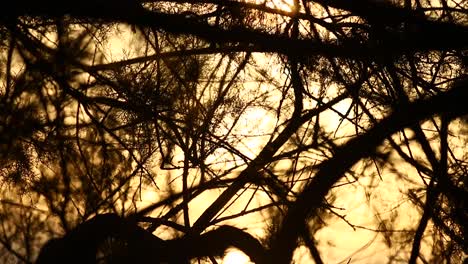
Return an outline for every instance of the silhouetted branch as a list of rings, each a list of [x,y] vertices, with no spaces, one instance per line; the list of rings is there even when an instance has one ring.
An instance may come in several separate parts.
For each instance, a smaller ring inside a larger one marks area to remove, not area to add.
[[[288,212],[271,249],[271,258],[278,263],[289,263],[293,251],[296,247],[301,227],[305,225],[309,217],[313,217],[316,210],[321,206],[321,202],[336,182],[343,177],[345,172],[358,161],[365,157],[371,156],[374,152],[376,147],[387,137],[399,130],[419,122],[435,114],[442,113],[455,117],[468,113],[468,108],[465,107],[465,102],[468,101],[468,80],[466,77],[454,83],[453,88],[449,91],[425,100],[419,100],[397,110],[365,133],[351,140],[343,146],[338,149],[332,158],[322,163],[318,172],[312,180],[298,197],[298,199]]]
[[[156,27],[173,33],[194,35],[223,46],[229,43],[239,43],[236,47],[243,47],[244,51],[257,52],[274,52],[299,56],[320,54],[326,56],[372,60],[382,55],[388,56],[393,55],[399,56],[407,52],[434,50],[462,49],[468,47],[468,41],[458,36],[468,35],[468,28],[457,24],[430,21],[424,18],[417,18],[416,22],[423,26],[411,32],[401,32],[395,31],[387,34],[383,39],[379,39],[380,44],[376,47],[375,42],[361,43],[350,41],[343,43],[325,42],[313,39],[292,39],[281,34],[269,34],[246,28],[238,28],[224,29],[182,14],[168,14],[147,10],[138,5],[135,5],[136,1],[111,1],[105,0],[85,2],[79,5],[66,2],[59,4],[51,1],[39,4],[34,1],[24,0],[22,1],[14,1],[9,9],[9,16],[20,15],[61,16],[67,14],[79,18],[88,18],[101,19],[112,22],[124,22],[145,27]],[[369,7],[365,4],[356,5],[340,1],[320,1],[325,5],[329,4],[336,7],[353,11],[364,17],[369,16],[378,17],[380,22],[382,17],[391,17],[394,23],[400,23],[411,17],[404,9],[389,5],[373,5]]]
[[[43,247],[35,264],[66,263],[87,264],[97,263],[96,258],[99,247],[107,238],[117,238],[126,242],[127,248],[126,252],[117,252],[123,263],[155,263],[166,262],[175,264],[182,263],[188,263],[189,259],[197,257],[222,256],[228,247],[235,247],[241,250],[257,263],[265,263],[266,253],[262,245],[251,235],[239,229],[229,226],[223,226],[201,235],[190,235],[177,239],[165,241],[153,235],[140,227],[134,222],[129,221],[114,214],[101,214],[79,225],[68,234],[61,238],[49,240]]]
[[[36,262],[37,264],[58,263],[96,263],[96,256],[100,245],[107,239],[112,237],[122,239],[128,242],[129,249],[127,257],[137,258],[134,261],[143,260],[158,260],[162,257],[158,254],[167,254],[163,247],[162,240],[150,234],[135,224],[124,220],[115,214],[98,215],[91,219],[79,225],[70,232],[61,238],[51,240],[44,245]]]
[[[301,115],[303,104],[302,99],[302,93],[303,89],[302,84],[299,78],[299,74],[296,67],[295,70],[296,72],[293,81],[293,87],[295,96],[294,111],[288,123],[284,129],[276,138],[263,147],[263,148],[255,159],[251,161],[246,169],[242,171],[240,175],[236,179],[219,197],[216,201],[212,203],[196,221],[193,227],[196,233],[199,233],[207,227],[212,219],[247,182],[254,181],[257,176],[258,172],[264,165],[268,163],[281,146],[288,141],[288,140],[297,130],[302,125],[313,117],[337,102],[341,101],[343,97],[339,96],[328,103],[318,107],[310,111],[305,114]]]
[[[250,257],[251,261],[258,264],[266,264],[266,252],[265,250],[258,240],[246,232],[231,226],[222,226],[214,230],[205,233],[201,235],[190,236],[179,239],[168,241],[171,248],[175,248],[186,249],[181,254],[187,254],[189,258],[216,255],[221,257],[229,247],[236,247]]]

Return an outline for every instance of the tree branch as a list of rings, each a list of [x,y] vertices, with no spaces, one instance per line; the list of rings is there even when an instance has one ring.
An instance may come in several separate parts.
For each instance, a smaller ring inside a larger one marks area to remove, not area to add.
[[[361,159],[372,155],[376,148],[381,144],[383,140],[397,131],[412,125],[425,119],[435,114],[443,113],[452,117],[456,117],[468,113],[468,108],[464,107],[468,99],[468,78],[467,77],[454,83],[453,88],[449,91],[426,100],[419,100],[397,110],[365,133],[351,140],[336,151],[334,157],[322,163],[319,170],[311,182],[305,188],[296,201],[289,210],[279,231],[272,244],[270,257],[277,263],[287,263],[291,260],[293,251],[296,247],[298,238],[309,217],[313,217],[316,210],[321,206],[321,202],[333,186],[343,177],[344,173],[348,170]]]

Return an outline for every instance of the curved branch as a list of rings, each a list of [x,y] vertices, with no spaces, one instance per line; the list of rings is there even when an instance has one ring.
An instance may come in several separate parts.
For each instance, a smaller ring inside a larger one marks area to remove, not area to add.
[[[222,256],[226,249],[233,246],[241,250],[257,263],[265,263],[266,251],[257,239],[242,230],[229,226],[224,226],[201,235],[196,235],[165,241],[153,235],[149,232],[138,226],[136,222],[127,220],[115,214],[110,213],[97,216],[79,225],[62,238],[52,239],[43,246],[35,264],[65,263],[78,264],[88,264],[97,263],[96,258],[100,245],[109,237],[121,239],[126,242],[126,250],[122,252],[117,252],[122,263],[157,263],[164,262],[177,264],[188,263],[191,258],[217,255]]]
[[[433,97],[429,99],[419,100],[399,109],[376,125],[366,133],[351,140],[343,146],[338,149],[334,157],[322,163],[319,170],[311,182],[305,188],[291,207],[288,212],[281,227],[272,244],[270,257],[277,263],[289,263],[292,257],[293,250],[296,248],[298,238],[303,227],[309,217],[314,215],[315,211],[321,206],[321,202],[333,186],[343,177],[344,173],[348,170],[361,159],[372,155],[377,147],[388,137],[397,131],[412,125],[425,119],[435,114],[443,113],[452,117],[456,117],[468,113],[468,109],[465,105],[468,100],[468,78],[466,77],[459,81],[455,82],[453,88],[447,92]]]
[[[216,255],[217,256],[222,256],[229,247],[234,247],[240,250],[250,257],[250,260],[258,264],[266,264],[266,251],[259,241],[247,232],[231,226],[225,225],[201,235],[196,235],[170,241],[166,241],[169,243],[169,248],[180,249],[184,249],[183,254],[190,259],[190,258]]]
[[[107,214],[98,215],[91,219],[79,225],[63,237],[56,239],[52,239],[43,246],[37,259],[35,264],[60,263],[70,263],[74,264],[85,263],[96,263],[96,256],[99,247],[107,238],[112,237],[122,239],[128,242],[129,250],[128,259],[134,259],[137,263],[141,263],[136,260],[145,261],[152,261],[159,260],[165,252],[163,241],[157,237],[149,233],[134,223],[127,221],[115,214],[109,213]]]

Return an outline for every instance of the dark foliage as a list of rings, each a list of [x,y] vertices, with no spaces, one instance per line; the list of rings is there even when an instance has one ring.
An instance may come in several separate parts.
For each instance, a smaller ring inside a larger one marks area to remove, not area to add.
[[[237,248],[257,263],[332,262],[358,263],[366,250],[369,262],[463,263],[468,253],[466,224],[468,220],[466,208],[467,187],[468,97],[468,5],[462,1],[348,1],[344,0],[290,1],[162,1],[104,0],[69,2],[17,0],[3,6],[0,18],[0,263],[189,263],[196,260],[217,263],[231,247]],[[334,229],[336,223],[345,223],[356,232],[372,232],[375,236],[346,235],[343,228]],[[363,247],[348,247],[346,255],[335,253],[347,240],[359,242]],[[259,221],[261,233],[251,234]],[[330,230],[341,234],[335,238],[328,236]]]

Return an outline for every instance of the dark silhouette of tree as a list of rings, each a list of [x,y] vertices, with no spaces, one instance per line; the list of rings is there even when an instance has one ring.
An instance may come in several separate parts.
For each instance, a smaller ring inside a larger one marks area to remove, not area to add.
[[[377,1],[312,0],[308,1],[162,1],[104,0],[69,2],[17,0],[0,10],[0,191],[0,263],[188,263],[195,260],[217,263],[230,246],[242,251],[256,263],[326,262],[353,262],[466,263],[467,183],[467,91],[468,7],[465,2]],[[337,250],[335,243],[349,239],[333,226],[337,223],[345,223],[355,231],[368,230],[376,235],[369,241],[362,239],[362,248],[353,247],[346,255],[326,254]],[[263,233],[253,236],[248,226],[261,218]],[[357,218],[352,209],[354,201],[367,210]],[[327,229],[336,231],[338,239],[327,238]],[[127,47],[113,59],[118,43]],[[369,258],[361,260],[364,251],[368,252]],[[113,40],[119,36],[129,43]]]
[[[216,254],[222,255],[225,250],[230,246],[238,247],[248,254],[253,260],[259,263],[265,263],[265,253],[263,248],[257,240],[247,233],[230,226],[223,226],[200,236],[188,236],[181,239],[176,239],[169,241],[164,241],[146,231],[131,221],[121,218],[115,214],[101,214],[81,224],[62,238],[49,240],[42,248],[36,263],[95,263],[100,247],[106,239],[113,238],[119,240],[122,244],[118,252],[110,252],[113,259],[107,259],[107,261],[121,263],[187,263],[190,258]]]

